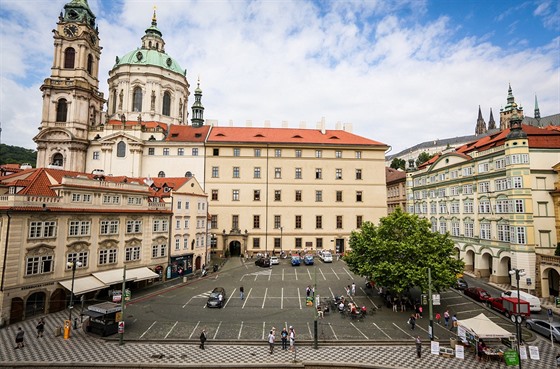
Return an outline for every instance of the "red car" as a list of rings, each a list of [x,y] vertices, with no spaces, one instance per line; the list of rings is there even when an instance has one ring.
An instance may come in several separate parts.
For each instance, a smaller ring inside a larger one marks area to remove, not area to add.
[[[479,287],[469,287],[471,288],[467,288],[463,291],[465,295],[470,297],[477,301],[484,302],[485,302],[491,298],[490,294],[486,291],[483,289]]]

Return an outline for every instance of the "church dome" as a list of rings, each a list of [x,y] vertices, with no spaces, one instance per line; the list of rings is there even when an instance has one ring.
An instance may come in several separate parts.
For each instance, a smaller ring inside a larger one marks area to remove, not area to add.
[[[180,66],[177,61],[165,53],[157,50],[138,48],[138,49],[131,51],[123,56],[122,58],[118,58],[113,68],[123,65],[152,66],[160,67],[184,75],[185,71]]]

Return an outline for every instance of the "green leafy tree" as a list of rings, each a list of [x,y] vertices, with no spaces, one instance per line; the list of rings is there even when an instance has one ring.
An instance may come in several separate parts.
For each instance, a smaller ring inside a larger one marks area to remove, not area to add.
[[[425,219],[420,218],[416,215],[404,213],[400,208],[380,220],[380,224],[376,226],[369,222],[365,222],[360,230],[352,232],[350,239],[351,250],[344,259],[347,263],[351,271],[359,275],[373,279],[377,285],[386,287],[400,295],[408,289],[418,286],[424,292],[428,290],[428,281],[427,270],[431,267],[432,290],[439,292],[450,287],[456,282],[457,274],[462,272],[464,268],[464,262],[454,256],[454,244],[447,234],[443,235],[437,232],[432,232],[430,223]]]
[[[430,155],[430,154],[426,152],[421,152],[423,153],[420,153],[416,161],[416,165],[417,167],[431,159],[434,155]]]
[[[391,168],[396,169],[400,169],[405,170],[406,161],[403,159],[398,158],[394,158],[391,163],[390,166]]]
[[[22,164],[27,163],[33,166],[35,166],[37,156],[37,152],[33,150],[27,149],[21,147],[5,145],[6,144],[0,144],[0,165],[7,164]]]

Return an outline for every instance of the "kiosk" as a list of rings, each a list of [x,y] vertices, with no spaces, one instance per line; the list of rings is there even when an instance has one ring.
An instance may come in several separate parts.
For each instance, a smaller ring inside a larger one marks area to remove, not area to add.
[[[84,311],[84,315],[90,316],[89,317],[86,328],[88,332],[94,333],[103,337],[118,333],[118,322],[120,321],[121,311],[121,305],[116,303],[108,302],[98,304],[89,306],[87,311]]]

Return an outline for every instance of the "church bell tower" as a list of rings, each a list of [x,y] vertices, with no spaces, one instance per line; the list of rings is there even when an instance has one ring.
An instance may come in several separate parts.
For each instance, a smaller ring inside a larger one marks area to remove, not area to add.
[[[46,78],[41,88],[43,95],[42,120],[39,133],[34,139],[38,148],[37,167],[51,167],[74,171],[85,171],[85,164],[88,145],[88,131],[96,128],[102,121],[102,108],[105,101],[102,94],[98,89],[99,82],[98,77],[101,50],[95,18],[86,0],[73,0],[65,5],[53,34],[54,44],[54,57],[50,77]]]

